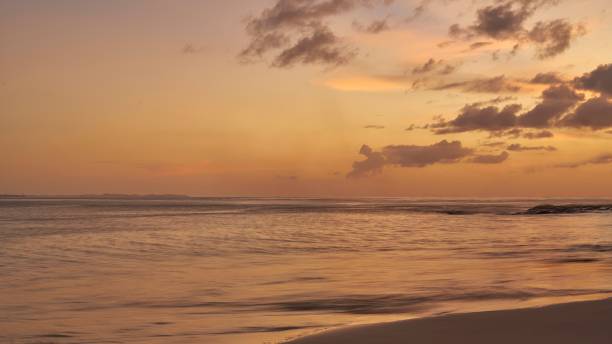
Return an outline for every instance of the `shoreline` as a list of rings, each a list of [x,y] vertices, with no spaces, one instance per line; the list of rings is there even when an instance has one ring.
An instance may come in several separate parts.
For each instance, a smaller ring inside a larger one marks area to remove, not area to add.
[[[612,344],[612,298],[593,301],[581,301],[530,308],[454,314],[383,323],[345,327],[286,341],[285,344],[331,344],[340,343],[367,344],[426,343],[431,344],[460,342],[475,344],[495,343],[504,344],[545,344],[549,343],[564,344],[588,343],[593,344]]]

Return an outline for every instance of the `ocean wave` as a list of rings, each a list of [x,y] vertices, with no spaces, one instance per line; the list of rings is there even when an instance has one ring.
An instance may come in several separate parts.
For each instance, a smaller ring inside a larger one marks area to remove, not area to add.
[[[278,300],[238,301],[210,301],[198,302],[178,300],[160,303],[152,302],[140,302],[106,307],[102,306],[92,308],[97,309],[124,307],[160,309],[201,309],[207,313],[198,312],[197,314],[230,314],[248,311],[262,311],[310,313],[342,313],[358,315],[368,315],[397,314],[426,311],[441,303],[507,300],[529,300],[538,298],[580,296],[607,294],[612,294],[612,289],[546,289],[542,288],[520,289],[494,288],[459,292],[444,289],[439,292],[418,294],[378,294],[341,295],[325,297],[304,297],[304,295],[288,296]],[[83,307],[77,310],[85,310]]]
[[[374,199],[362,198],[350,200],[344,199],[286,199],[282,198],[248,199],[241,198],[231,199],[210,198],[212,199],[152,200],[89,200],[85,199],[55,200],[24,199],[16,201],[2,200],[0,206],[7,210],[0,217],[0,222],[23,220],[23,212],[30,208],[37,208],[28,214],[28,221],[39,222],[102,219],[171,217],[182,216],[187,217],[237,215],[321,213],[406,213],[437,214],[453,216],[488,215],[525,215],[570,214],[612,212],[612,202],[606,203],[601,200],[554,200],[560,203],[544,204],[545,200],[486,200],[438,199],[434,200],[420,199]],[[569,202],[564,205],[559,202]],[[581,203],[568,203],[573,201]]]
[[[591,213],[595,213],[600,212],[604,213],[608,212],[612,212],[612,204],[572,204],[568,205],[539,205],[535,207],[531,208],[524,212],[524,214],[529,215],[561,214],[570,214]]]

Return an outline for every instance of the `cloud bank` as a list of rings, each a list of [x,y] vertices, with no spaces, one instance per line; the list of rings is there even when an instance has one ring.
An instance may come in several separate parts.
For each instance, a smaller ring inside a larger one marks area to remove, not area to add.
[[[610,97],[612,90],[612,64],[600,66],[593,71],[575,79],[571,82],[557,83],[557,77],[550,74],[539,74],[533,79],[540,83],[552,84],[542,92],[539,103],[527,111],[523,111],[523,106],[519,104],[512,104],[501,107],[494,104],[490,105],[485,102],[469,104],[463,107],[454,119],[432,123],[426,126],[437,135],[475,131],[484,131],[492,133],[492,136],[518,136],[522,135],[526,138],[532,139],[552,137],[552,133],[547,129],[560,128],[569,128],[599,130],[612,128],[612,103]],[[581,90],[599,93],[597,96],[587,99],[585,94]],[[540,129],[540,132],[522,133],[523,129]]]
[[[374,151],[369,145],[363,145],[360,150],[359,153],[367,158],[364,160],[354,162],[352,170],[348,173],[347,177],[352,178],[366,177],[381,173],[385,166],[392,166],[410,168],[422,168],[436,164],[450,164],[462,162],[481,164],[498,164],[506,161],[509,157],[508,152],[502,152],[497,155],[478,155],[474,149],[464,147],[460,141],[451,141],[444,140],[434,144],[425,146],[413,145],[390,145],[382,148],[380,152]]]

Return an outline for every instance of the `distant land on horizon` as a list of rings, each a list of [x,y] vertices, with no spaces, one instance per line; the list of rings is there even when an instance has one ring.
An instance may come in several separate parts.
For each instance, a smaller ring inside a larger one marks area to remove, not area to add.
[[[71,195],[38,195],[16,194],[0,194],[0,199],[25,198],[54,199],[125,199],[141,199],[162,200],[185,199],[189,199],[200,198],[185,195],[169,194],[147,194],[143,195],[137,194],[93,194]]]
[[[259,196],[229,195],[225,196],[215,195],[208,196],[198,195],[170,194],[132,194],[110,193],[104,193],[102,194],[0,194],[0,199],[105,199],[128,200],[186,200],[209,199],[287,199],[332,200],[365,199],[397,199],[426,200],[454,200],[458,201],[483,200],[513,200],[517,201],[524,200],[539,200],[543,201],[548,200],[564,200],[569,201],[573,200],[577,201],[596,200],[601,201],[612,200],[612,197],[548,197],[544,196],[538,197],[506,197],[502,196],[492,197],[485,197],[467,196],[463,197],[451,196],[430,197],[426,196],[403,196],[399,197],[377,196],[332,197],[316,196]]]

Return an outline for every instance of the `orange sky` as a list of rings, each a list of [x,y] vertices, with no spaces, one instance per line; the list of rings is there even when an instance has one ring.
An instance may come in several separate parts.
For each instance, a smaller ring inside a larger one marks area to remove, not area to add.
[[[0,193],[55,194],[109,193],[177,193],[194,195],[321,196],[577,196],[612,196],[612,54],[612,17],[607,0],[570,1],[526,0],[405,0],[268,0],[264,1],[64,0],[49,1],[9,0],[0,3]]]

